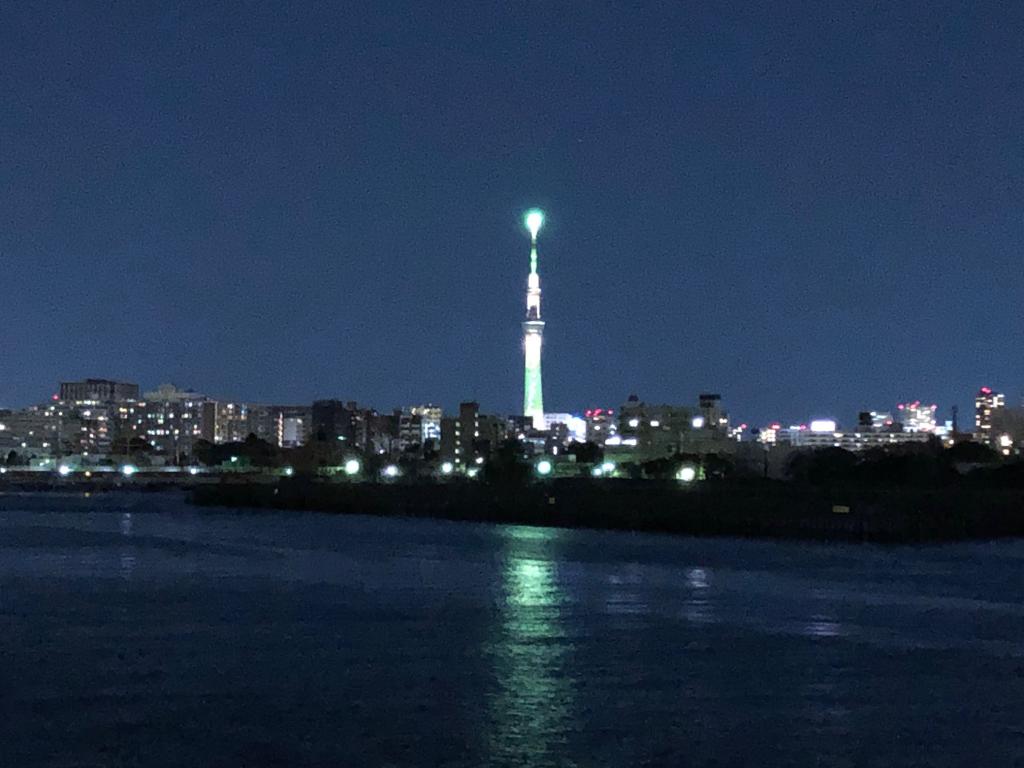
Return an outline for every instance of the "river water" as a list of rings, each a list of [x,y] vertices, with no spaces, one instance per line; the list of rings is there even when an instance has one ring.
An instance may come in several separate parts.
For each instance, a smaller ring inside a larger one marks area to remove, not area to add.
[[[746,766],[1024,766],[1024,542],[893,549],[706,539],[288,513],[243,513],[192,509],[175,496],[112,495],[104,497],[0,496],[0,764],[14,766]]]

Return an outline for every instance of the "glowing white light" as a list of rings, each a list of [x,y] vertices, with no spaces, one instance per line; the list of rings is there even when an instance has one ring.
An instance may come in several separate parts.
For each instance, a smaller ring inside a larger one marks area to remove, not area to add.
[[[544,216],[543,212],[537,209],[532,210],[527,212],[525,219],[526,228],[530,231],[532,237],[535,239],[544,221]]]
[[[639,419],[635,418],[633,418],[629,420],[628,424],[631,428],[635,428],[639,426]]]
[[[121,469],[121,473],[126,477],[131,477],[137,472],[137,468],[135,466],[128,464],[130,465],[124,465]]]
[[[294,475],[294,470],[293,468],[289,466],[284,468],[284,475],[288,477],[290,477]]]
[[[189,467],[188,471],[191,476],[195,476],[199,474],[199,469],[200,468],[192,466],[194,467]]]
[[[467,476],[470,478],[474,478],[478,476],[480,470],[476,466],[467,470]]]
[[[524,347],[525,365],[529,368],[533,369],[539,367],[541,363],[542,336],[534,331],[529,331],[524,338]],[[540,428],[544,428],[543,423]],[[540,418],[543,419],[543,413]]]
[[[1012,446],[1013,442],[1012,437],[1008,434],[1004,434],[999,437],[1000,446],[1003,448],[1008,448]]]
[[[395,478],[399,476],[400,472],[399,468],[396,465],[392,464],[385,467],[383,471],[384,476],[390,478]]]
[[[0,467],[0,474],[5,474],[7,473],[7,469],[3,467]]]
[[[690,483],[696,478],[696,470],[691,466],[683,466],[677,474],[677,478],[683,482]]]
[[[71,474],[72,468],[65,464],[59,466],[58,470],[59,476],[66,477]]]
[[[454,470],[454,465],[451,461],[442,462],[441,469],[442,474],[447,475],[451,475]]]
[[[836,430],[836,423],[834,420],[826,419],[817,419],[811,421],[809,427],[811,432],[824,433],[830,432],[834,433]]]
[[[591,471],[592,476],[596,477],[600,477],[604,474],[601,466],[594,466]]]
[[[697,416],[692,419],[692,427],[695,429],[700,429],[704,427],[705,421],[703,416]]]
[[[607,461],[602,463],[600,467],[605,474],[612,474],[615,470],[615,465],[612,461]]]
[[[545,459],[541,459],[536,465],[536,470],[539,475],[546,476],[552,472],[553,468],[552,461]]]
[[[353,476],[359,473],[362,464],[356,459],[350,459],[345,462],[343,469],[346,475]]]
[[[484,462],[484,456],[480,456],[475,459],[475,463],[478,465],[482,465]]]
[[[655,428],[659,427],[660,425],[660,421],[656,420],[651,420],[650,423],[650,427]]]

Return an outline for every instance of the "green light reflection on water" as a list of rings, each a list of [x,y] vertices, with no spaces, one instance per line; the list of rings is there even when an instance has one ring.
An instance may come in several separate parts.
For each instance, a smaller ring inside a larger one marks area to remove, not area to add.
[[[573,684],[570,675],[571,642],[564,630],[565,595],[559,583],[556,562],[561,531],[541,528],[511,527],[504,530],[505,542],[501,590],[503,596],[498,623],[487,651],[493,666],[496,689],[490,700],[490,751],[496,764],[549,765],[572,765],[565,758],[567,738],[572,729]]]

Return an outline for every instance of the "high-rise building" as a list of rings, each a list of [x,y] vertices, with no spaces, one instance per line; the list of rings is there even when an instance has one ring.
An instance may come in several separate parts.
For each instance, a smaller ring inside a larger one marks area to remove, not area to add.
[[[63,402],[54,402],[15,411],[7,411],[0,421],[0,462],[6,459],[7,454],[12,451],[25,459],[34,457],[39,458],[81,453],[81,423],[71,415]]]
[[[312,403],[311,414],[311,437],[316,440],[325,441],[346,440],[351,438],[351,416],[344,402],[337,400],[319,400]]]
[[[757,441],[767,445],[774,445],[780,442],[780,434],[782,427],[780,422],[773,422],[768,425],[759,429],[757,436]]]
[[[441,426],[443,413],[440,406],[429,405],[410,406],[396,412],[397,423],[398,449],[403,452],[422,454],[425,449],[432,451],[438,450],[441,438]]]
[[[406,453],[422,454],[423,444],[422,416],[410,413],[407,408],[398,414],[399,429],[398,434],[399,450]]]
[[[311,439],[332,442],[337,441],[354,450],[390,453],[398,444],[398,420],[389,415],[382,415],[372,408],[361,408],[355,401],[319,400],[313,403],[311,411],[312,423],[310,433]]]
[[[898,446],[927,443],[931,437],[929,433],[921,431],[909,432],[869,430],[861,432],[838,431],[806,429],[799,427],[793,427],[784,431],[786,436],[779,442],[786,442],[796,447],[807,448],[840,448],[854,452],[868,450],[874,448],[892,448]]]
[[[131,400],[138,400],[140,391],[138,384],[101,379],[87,379],[77,382],[61,382],[60,387],[59,399],[66,402],[79,402],[110,403]]]
[[[897,423],[890,412],[880,411],[861,411],[858,415],[858,430],[862,432],[866,431],[887,432],[899,431]]]
[[[693,407],[650,404],[643,402],[635,395],[631,395],[618,411],[618,433],[621,444],[636,446],[638,456],[644,460],[671,455],[679,450],[684,438],[683,433],[693,431],[694,419],[698,417]]]
[[[421,438],[423,445],[429,440],[439,441],[440,437],[442,413],[442,407],[430,404],[418,406],[413,406],[408,409],[411,415],[420,417],[421,434]]]
[[[218,403],[197,392],[180,389],[172,385],[166,384],[146,394],[144,400],[123,402],[118,405],[115,413],[119,438],[125,443],[136,438],[144,440],[159,454],[164,456],[166,460],[177,463],[192,455],[195,444],[201,440],[213,443],[217,436]]]
[[[913,432],[935,432],[937,425],[936,418],[937,404],[926,405],[919,400],[911,402],[898,404],[897,409],[899,421],[903,426],[904,431]]]
[[[730,431],[728,414],[722,409],[721,397],[716,394],[700,394],[698,407],[645,403],[633,394],[618,410],[618,435],[611,444],[635,446],[637,456],[644,460],[666,456],[677,452],[702,454],[733,451],[733,442],[747,429],[745,424]]]
[[[713,393],[701,393],[699,396],[700,417],[703,421],[693,425],[695,428],[714,429],[720,429],[724,430],[728,428],[729,422],[727,414],[722,410],[721,395]]]
[[[475,465],[480,464],[505,441],[509,434],[509,421],[497,416],[480,414],[479,403],[470,401],[460,403],[458,417],[445,417],[441,419],[440,446],[440,455],[445,461],[449,461],[462,469],[469,469]]]
[[[593,408],[585,411],[586,430],[585,437],[587,441],[603,445],[607,439],[618,435],[618,425],[616,421],[614,409],[602,408]]]
[[[275,406],[276,445],[283,448],[294,448],[305,444],[308,440],[311,421],[311,409],[307,406]]]
[[[475,438],[474,443],[475,460],[480,457],[486,458],[501,447],[506,440],[509,432],[507,419],[494,415],[479,415],[478,420],[478,429],[479,437]]]
[[[452,463],[456,463],[456,459],[461,452],[461,447],[456,444],[457,439],[461,437],[459,426],[459,419],[452,416],[444,416],[441,422],[441,434],[439,446],[439,453],[441,458]],[[459,454],[456,453],[456,447],[460,448]]]
[[[442,409],[438,406],[429,404],[425,405],[405,407],[398,415],[398,437],[400,449],[407,451],[417,449],[422,450],[431,440],[435,450],[441,438],[441,431]]]
[[[252,430],[249,421],[249,407],[246,403],[218,402],[216,407],[215,442],[219,443],[244,442]]]
[[[476,456],[476,444],[480,437],[480,421],[479,404],[475,402],[462,402],[459,407],[459,415],[455,427],[455,463],[468,465],[474,461]]]
[[[545,427],[542,387],[541,356],[544,322],[541,318],[541,309],[540,305],[541,291],[537,263],[537,235],[544,219],[542,211],[532,210],[526,214],[526,225],[531,235],[530,271],[528,278],[526,319],[522,325],[524,337],[524,415],[532,418],[534,428],[542,431]]]
[[[993,428],[995,422],[999,419],[1000,411],[1005,408],[1005,394],[997,393],[988,387],[981,387],[975,399],[975,431],[977,440],[991,447],[996,447],[997,437]]]

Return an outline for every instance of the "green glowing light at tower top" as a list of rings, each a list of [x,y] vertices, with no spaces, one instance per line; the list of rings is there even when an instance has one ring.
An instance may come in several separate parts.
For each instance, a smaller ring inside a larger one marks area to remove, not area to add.
[[[536,240],[537,235],[544,221],[544,215],[542,211],[538,209],[532,209],[526,213],[525,220],[526,227],[530,231],[532,239]]]
[[[542,211],[538,209],[532,209],[526,213],[524,221],[527,228],[531,234],[531,244],[530,267],[531,274],[537,274],[537,235],[544,221],[544,215]]]

